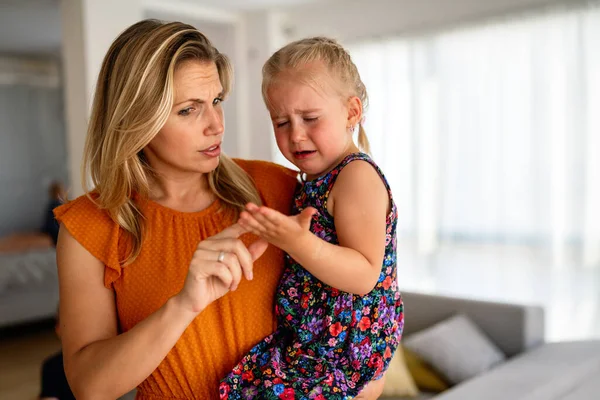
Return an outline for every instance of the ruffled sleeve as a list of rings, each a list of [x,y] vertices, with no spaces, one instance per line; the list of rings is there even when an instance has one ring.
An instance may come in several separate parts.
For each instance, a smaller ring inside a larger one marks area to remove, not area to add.
[[[121,270],[119,241],[121,230],[118,224],[113,221],[105,210],[100,209],[91,199],[84,195],[54,210],[55,217],[84,248],[105,265],[104,285],[108,288],[121,276]]]

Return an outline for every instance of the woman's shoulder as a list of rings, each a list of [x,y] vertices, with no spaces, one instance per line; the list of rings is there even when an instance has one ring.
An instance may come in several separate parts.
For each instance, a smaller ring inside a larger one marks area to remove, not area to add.
[[[83,195],[67,202],[64,204],[54,209],[54,215],[59,222],[73,222],[80,221],[89,226],[103,225],[110,226],[117,225],[111,218],[108,212],[100,207],[96,202],[97,195],[93,193],[87,195]]]
[[[275,163],[261,160],[256,160],[234,159],[234,161],[251,176],[255,179],[258,178],[267,177],[271,179],[279,179],[297,182],[298,172]]]
[[[252,160],[234,159],[235,162],[251,176],[260,191],[281,190],[289,190],[293,191],[298,181],[298,172],[272,162],[257,160]]]
[[[272,162],[257,160],[251,160],[233,159],[236,163],[250,175],[262,197],[265,205],[286,213],[290,212],[290,206],[298,180],[298,172]]]
[[[96,202],[97,195],[91,194],[81,196],[55,209],[54,213],[57,220],[73,237],[79,243],[96,258],[102,262],[107,268],[105,274],[105,283],[107,287],[120,276],[121,268],[119,261],[119,242],[121,231],[120,227],[110,216],[107,210],[101,208]]]

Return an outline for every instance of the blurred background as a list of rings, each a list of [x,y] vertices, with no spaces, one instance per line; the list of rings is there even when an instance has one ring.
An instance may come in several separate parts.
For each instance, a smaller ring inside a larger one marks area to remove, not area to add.
[[[399,212],[398,280],[402,290],[488,300],[542,305],[546,312],[546,341],[600,338],[600,1],[553,0],[118,0],[0,0],[0,237],[8,238],[0,263],[0,326],[5,329],[52,316],[57,304],[56,283],[51,257],[25,265],[14,254],[32,250],[39,258],[47,242],[10,240],[39,230],[47,210],[49,185],[62,181],[70,198],[81,195],[80,165],[91,98],[102,58],[114,38],[128,25],[147,17],[192,23],[233,60],[236,80],[232,96],[225,102],[226,120],[225,150],[230,156],[285,162],[274,144],[271,123],[260,94],[261,67],[271,53],[291,40],[313,35],[330,35],[348,47],[371,96],[365,124],[374,157],[390,180]],[[45,336],[40,340],[52,349],[57,343]],[[22,374],[38,373],[34,364]]]

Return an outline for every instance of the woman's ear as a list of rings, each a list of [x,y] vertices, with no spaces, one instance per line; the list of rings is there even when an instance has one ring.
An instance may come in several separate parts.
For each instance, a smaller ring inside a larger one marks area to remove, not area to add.
[[[350,129],[355,127],[361,120],[362,116],[362,101],[356,96],[353,96],[348,99],[347,105],[348,115],[347,129],[348,127]]]

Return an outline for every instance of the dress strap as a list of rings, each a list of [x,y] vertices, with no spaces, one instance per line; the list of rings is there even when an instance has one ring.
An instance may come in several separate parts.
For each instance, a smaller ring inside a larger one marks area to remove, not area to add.
[[[377,172],[381,178],[387,190],[391,195],[391,190],[387,181],[383,173],[379,167],[368,154],[361,152],[352,153],[345,157],[328,175],[327,183],[328,191],[332,188],[336,180],[343,168],[352,162],[357,160],[369,162]]]

